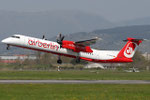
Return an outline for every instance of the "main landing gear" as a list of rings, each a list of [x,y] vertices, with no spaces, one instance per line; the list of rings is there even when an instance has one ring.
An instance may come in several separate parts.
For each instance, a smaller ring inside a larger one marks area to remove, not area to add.
[[[76,57],[76,63],[80,63],[80,57]]]
[[[62,64],[62,61],[59,55],[58,58],[57,62],[58,64]]]
[[[58,64],[62,64],[62,61],[60,56],[58,56],[57,64],[58,62]],[[77,56],[75,61],[77,62],[75,63],[80,63],[80,57]]]
[[[80,56],[79,58],[80,54],[78,53],[76,57],[76,63],[80,63]]]

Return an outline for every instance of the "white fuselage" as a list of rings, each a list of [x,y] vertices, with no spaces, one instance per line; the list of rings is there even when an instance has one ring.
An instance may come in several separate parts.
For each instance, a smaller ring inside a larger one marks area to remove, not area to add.
[[[35,50],[46,52],[52,53],[56,54],[61,55],[72,57],[80,57],[82,60],[82,58],[96,60],[101,60],[105,61],[106,60],[110,60],[116,58],[119,52],[120,51],[108,51],[92,49],[93,51],[92,53],[82,52],[75,52],[71,50],[64,48],[60,48],[60,45],[56,42],[54,42],[43,39],[36,38],[22,35],[13,35],[17,37],[9,37],[1,41],[3,42],[3,43],[14,46],[30,49]]]

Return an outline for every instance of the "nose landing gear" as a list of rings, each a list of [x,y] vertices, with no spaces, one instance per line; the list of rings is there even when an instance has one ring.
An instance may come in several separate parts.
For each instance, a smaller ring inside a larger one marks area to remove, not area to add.
[[[10,46],[8,44],[6,48],[8,51],[10,48]]]

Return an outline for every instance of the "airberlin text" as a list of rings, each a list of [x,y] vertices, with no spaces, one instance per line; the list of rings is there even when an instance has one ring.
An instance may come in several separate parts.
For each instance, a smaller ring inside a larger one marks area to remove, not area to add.
[[[59,46],[54,44],[55,43],[49,42],[51,43],[44,43],[39,40],[36,40],[28,39],[28,44],[31,45],[40,47],[45,48],[53,49],[54,50],[58,50]]]

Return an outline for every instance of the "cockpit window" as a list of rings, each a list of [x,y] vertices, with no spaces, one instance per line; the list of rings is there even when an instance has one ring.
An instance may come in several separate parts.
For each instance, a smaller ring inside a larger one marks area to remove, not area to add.
[[[19,39],[21,37],[17,36],[10,36],[13,38],[18,38]]]

